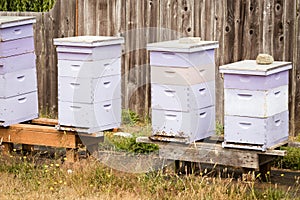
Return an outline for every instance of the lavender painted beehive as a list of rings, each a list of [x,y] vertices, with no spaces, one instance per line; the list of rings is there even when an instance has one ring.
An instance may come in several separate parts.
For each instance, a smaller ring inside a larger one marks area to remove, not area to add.
[[[59,126],[78,127],[84,132],[91,133],[119,127],[121,122],[121,48],[121,44],[125,41],[119,37],[95,36],[80,36],[78,37],[60,38],[54,39],[54,44],[57,46],[58,60],[58,116]]]
[[[264,150],[288,139],[288,120],[288,70],[292,68],[291,62],[274,62],[268,65],[257,64],[255,60],[246,60],[226,65],[220,67],[220,73],[224,73],[224,92],[225,128],[223,147],[229,147],[251,149]]]
[[[182,142],[188,143],[208,137],[214,134],[215,130],[215,72],[214,49],[218,47],[218,42],[214,41],[202,41],[197,38],[182,38],[177,40],[148,44],[147,48],[150,52],[151,78],[152,129],[152,135],[153,139]]]
[[[1,16],[0,19],[0,103],[0,122],[3,126],[7,126],[36,118],[38,117],[38,104],[37,83],[35,59],[33,25],[36,21],[34,17]]]

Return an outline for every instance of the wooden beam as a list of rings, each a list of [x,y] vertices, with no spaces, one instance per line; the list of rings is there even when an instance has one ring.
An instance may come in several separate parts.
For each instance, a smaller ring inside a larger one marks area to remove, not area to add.
[[[222,148],[222,146],[217,144],[209,144],[190,146],[185,146],[178,144],[170,144],[166,145],[160,145],[159,154],[161,157],[169,159],[176,160],[205,163],[222,165],[251,168],[259,169],[258,154],[253,153],[248,151],[244,152],[240,150],[230,149],[230,150]]]
[[[18,125],[13,125],[8,128],[0,128],[0,137],[3,142],[14,143],[33,145],[50,146],[55,147],[76,148],[77,146],[76,141],[76,137],[75,133],[58,131],[53,127],[47,126],[43,126],[28,124],[16,124]]]
[[[300,148],[300,142],[290,142],[289,141],[288,146],[293,147]]]
[[[56,119],[43,118],[39,118],[37,119],[33,119],[31,122],[32,124],[43,125],[53,126],[58,125],[58,120]]]
[[[247,150],[241,149],[234,149],[222,148],[221,143],[213,143],[199,142],[188,145],[186,144],[174,143],[155,141],[151,140],[147,137],[138,137],[136,141],[142,143],[150,143],[159,145],[159,153],[161,157],[168,159],[204,163],[224,165],[237,167],[241,167],[259,169],[260,162],[259,161],[259,155],[270,156],[282,156],[286,155],[286,151],[278,150],[268,150],[264,152],[260,151]]]

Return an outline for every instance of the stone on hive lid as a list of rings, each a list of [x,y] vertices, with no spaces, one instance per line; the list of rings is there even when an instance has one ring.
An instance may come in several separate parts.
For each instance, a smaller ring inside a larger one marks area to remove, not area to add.
[[[272,64],[274,61],[273,57],[271,55],[267,54],[259,54],[256,59],[256,62],[257,64],[266,65]]]

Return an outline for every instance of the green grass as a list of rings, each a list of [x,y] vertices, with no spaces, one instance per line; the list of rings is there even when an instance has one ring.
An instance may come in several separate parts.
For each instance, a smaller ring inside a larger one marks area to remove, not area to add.
[[[222,179],[218,177],[212,177],[205,175],[199,176],[195,175],[185,176],[179,176],[173,173],[171,168],[165,172],[159,171],[155,171],[147,173],[133,174],[116,171],[106,167],[92,158],[86,159],[72,165],[63,164],[57,160],[45,160],[41,161],[37,158],[14,155],[11,157],[0,156],[0,161],[1,165],[0,170],[0,198],[3,199],[100,199],[210,199],[214,200],[221,199],[230,199],[234,200],[251,199],[296,199],[297,191],[299,188],[299,184],[291,188],[287,189],[280,188],[272,184],[261,185],[257,188],[258,180],[248,181],[235,180],[231,178]]]
[[[138,135],[133,135],[133,137],[129,138],[117,136],[114,136],[112,132],[106,132],[105,135],[105,141],[102,143],[100,143],[100,149],[105,149],[117,151],[120,151],[138,154],[147,154],[153,152],[157,152],[159,148],[158,147],[158,146],[154,144],[138,143],[136,141],[137,136],[143,134],[141,133],[136,134]]]
[[[140,122],[140,118],[138,114],[133,111],[129,109],[123,109],[122,112],[122,123],[127,125],[131,125],[132,126],[139,122]]]
[[[300,148],[292,147],[281,147],[282,150],[286,150],[287,151],[287,155],[283,157],[277,158],[274,163],[274,166],[278,168],[290,169],[295,170],[300,170]]]

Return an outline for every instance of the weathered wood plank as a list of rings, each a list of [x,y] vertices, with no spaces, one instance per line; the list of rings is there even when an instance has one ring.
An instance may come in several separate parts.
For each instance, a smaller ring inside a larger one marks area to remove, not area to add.
[[[253,153],[249,151],[244,151],[232,149],[231,150],[223,149],[221,145],[206,143],[198,143],[194,145],[185,145],[173,143],[163,143],[149,140],[148,138],[143,138],[139,137],[141,138],[137,138],[137,142],[153,143],[159,145],[159,153],[160,157],[167,159],[184,161],[195,162],[224,165],[242,167],[253,168],[258,169],[259,167],[258,158],[258,154]]]
[[[123,107],[132,109],[142,115],[147,114],[150,103],[150,87],[148,83],[150,79],[149,60],[148,54],[143,50],[138,50],[147,42],[155,42],[165,39],[174,39],[180,36],[200,36],[205,40],[216,40],[220,41],[220,47],[216,52],[216,67],[231,62],[242,59],[255,59],[258,53],[264,52],[274,55],[275,60],[293,61],[294,67],[290,74],[290,130],[291,134],[298,133],[300,129],[300,103],[300,90],[298,86],[300,79],[298,67],[300,57],[299,48],[300,43],[299,34],[299,0],[282,0],[274,1],[270,0],[262,1],[258,0],[240,1],[228,0],[224,1],[208,0],[144,0],[140,1],[126,0],[61,0],[56,2],[55,6],[49,13],[34,13],[0,12],[0,15],[33,15],[37,17],[37,23],[35,27],[35,43],[37,58],[37,67],[40,111],[45,114],[57,111],[57,69],[56,64],[57,60],[52,38],[57,37],[64,37],[76,35],[94,34],[99,35],[121,35],[137,28],[153,28],[152,30],[140,31],[125,35],[125,53],[122,58],[122,73]],[[217,97],[216,106],[217,120],[223,122],[223,82],[216,70],[216,89]],[[146,85],[135,91],[136,86]],[[163,28],[169,29],[166,32]]]
[[[245,2],[243,1],[235,1],[234,9],[233,14],[234,35],[233,50],[233,60],[234,62],[242,60],[243,57],[242,56],[243,47],[242,47],[244,35],[243,37],[243,32],[245,7]]]
[[[299,131],[300,125],[300,115],[296,113],[299,108],[298,102],[299,102],[299,89],[299,82],[300,78],[297,73],[299,70],[298,63],[299,65],[299,52],[300,44],[299,35],[300,37],[299,30],[300,32],[299,25],[300,27],[299,15],[300,1],[294,0],[292,5],[287,2],[285,4],[285,13],[286,13],[285,17],[286,21],[290,23],[288,26],[288,30],[285,30],[285,35],[284,39],[285,41],[284,54],[289,54],[284,56],[284,60],[289,60],[293,62],[293,67],[291,71],[290,69],[289,76],[289,107],[290,123],[289,130],[291,136],[297,136]],[[293,6],[292,8],[289,6]]]
[[[293,147],[295,147],[300,148],[300,142],[290,142],[289,141],[288,146]]]
[[[100,1],[96,1],[95,6],[95,10],[90,11],[93,12],[95,12],[95,23],[96,29],[95,34],[98,35],[108,35],[109,31],[110,31],[108,27],[109,18],[108,11],[108,5],[109,1],[105,0],[98,0]]]
[[[77,147],[76,142],[76,136],[74,133],[62,132],[57,131],[54,127],[42,126],[26,124],[17,124],[19,125],[14,125],[7,128],[0,128],[0,136],[4,142],[16,143],[23,144],[34,145],[49,146],[56,147],[75,148]]]
[[[225,17],[224,17],[226,9],[224,5],[224,1],[220,1],[222,2],[216,2],[215,5],[215,14],[214,18],[215,20],[214,25],[215,35],[214,39],[215,41],[219,41],[219,47],[215,52],[216,73],[215,77],[216,79],[216,89],[215,87],[216,93],[216,120],[222,124],[223,124],[224,118],[223,114],[224,112],[224,92],[223,88],[224,88],[222,76],[219,72],[219,66],[225,64],[224,61],[224,53],[225,49],[224,38],[224,25]],[[201,32],[201,36],[202,38],[202,34]]]
[[[260,45],[260,39],[259,41],[260,35],[260,5],[258,0],[249,0],[251,1],[246,1],[245,8],[244,25],[243,32],[244,30],[243,36],[243,40],[241,41],[243,48],[242,50],[243,54],[243,59],[256,59],[257,56],[260,51],[259,49]]]
[[[213,143],[199,142],[192,144],[188,145],[184,144],[163,142],[150,140],[148,137],[138,137],[135,142],[146,143],[150,143],[159,145],[159,153],[161,157],[167,159],[184,161],[205,163],[212,164],[216,164],[230,166],[250,168],[259,169],[260,162],[259,161],[259,155],[270,156],[282,156],[286,155],[286,151],[278,150],[268,150],[264,152],[238,149],[234,149],[222,148],[222,145],[219,143]]]
[[[58,120],[56,119],[43,118],[39,118],[37,119],[33,119],[31,122],[32,124],[45,125],[53,126],[58,125]]]
[[[232,46],[234,41],[234,1],[232,0],[226,0],[224,4],[225,14],[224,27],[223,32],[224,30],[224,41],[223,39],[224,46],[224,50],[223,54],[224,58],[224,62],[225,64],[230,63],[234,61],[233,56],[233,50]]]
[[[261,24],[260,25],[262,29],[262,49],[261,53],[266,53],[272,55],[273,55],[273,39],[272,41],[273,35],[273,28],[272,21],[274,13],[272,12],[273,10],[273,6],[274,6],[271,2],[273,1],[271,0],[264,0],[266,1],[261,1],[263,5],[262,10],[263,10],[262,15],[263,15]]]
[[[201,31],[202,29],[201,24],[204,24],[202,23],[201,12],[201,6],[202,0],[196,0],[195,2],[194,0],[193,13],[194,20],[193,28],[194,26],[194,30],[193,32],[195,37],[201,37]]]
[[[273,46],[273,56],[275,59],[276,60],[283,60],[284,40],[284,24],[283,20],[284,2],[283,0],[278,0],[273,7],[273,12],[271,13],[274,13],[272,17],[272,22],[273,36],[272,40]]]

